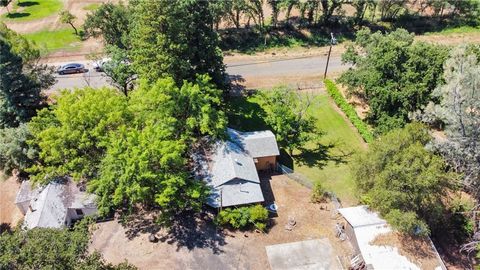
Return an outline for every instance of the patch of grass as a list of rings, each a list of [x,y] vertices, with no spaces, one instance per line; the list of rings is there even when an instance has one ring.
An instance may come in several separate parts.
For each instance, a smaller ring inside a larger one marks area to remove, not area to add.
[[[98,9],[100,6],[100,4],[98,3],[93,3],[89,4],[83,7],[83,10],[89,11],[93,11]]]
[[[459,34],[476,33],[480,33],[480,27],[466,26],[462,26],[458,27],[452,27],[446,28],[440,31],[436,32],[429,32],[425,34],[427,35],[438,35],[438,34],[442,35]]]
[[[39,19],[44,18],[57,13],[61,10],[63,6],[62,1],[58,0],[34,0],[28,1],[22,0],[24,1],[17,1],[14,5],[13,10],[8,14],[4,14],[2,17],[8,20],[17,21],[26,21]]]
[[[324,134],[318,142],[312,142],[302,151],[295,151],[293,156],[293,167],[294,171],[303,175],[313,182],[318,181],[329,191],[333,191],[345,205],[352,205],[357,203],[353,181],[348,164],[351,159],[353,154],[364,150],[363,141],[361,137],[344,117],[340,115],[335,106],[327,94],[322,93],[315,97],[309,112],[317,118],[317,126]],[[263,120],[264,112],[260,105],[260,99],[256,96],[250,97],[241,97],[231,98],[228,103],[229,110],[228,112],[229,122],[231,127],[245,131],[249,131],[267,129],[268,127]],[[281,160],[287,160],[291,157],[285,157],[286,153],[282,150]],[[292,164],[284,164],[291,166]]]
[[[73,30],[69,28],[62,29],[53,31],[49,30],[44,30],[37,32],[24,35],[27,39],[36,43],[40,48],[43,55],[56,51],[61,50],[65,50],[69,51],[77,49],[80,45],[80,37],[76,36]]]

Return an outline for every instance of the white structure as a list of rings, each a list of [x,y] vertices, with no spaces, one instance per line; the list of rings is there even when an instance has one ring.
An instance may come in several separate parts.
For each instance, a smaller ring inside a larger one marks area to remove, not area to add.
[[[340,213],[348,223],[345,229],[348,236],[357,252],[361,253],[364,261],[368,269],[423,269],[423,267],[411,261],[406,257],[400,254],[399,247],[392,245],[378,245],[374,244],[376,238],[382,235],[388,234],[393,232],[391,228],[385,220],[381,218],[378,214],[369,210],[366,205],[339,209]],[[446,269],[444,265],[430,240],[428,239],[429,244],[433,247],[431,251],[432,257],[427,259],[437,265],[434,269],[438,270],[442,269]],[[411,254],[411,257],[415,257],[416,254]]]
[[[87,216],[96,214],[97,208],[94,202],[94,195],[88,194],[80,189],[73,181],[66,181],[65,183],[57,182],[52,182],[45,186],[38,187],[32,190],[31,181],[24,181],[17,195],[15,202],[20,211],[25,215],[24,226],[26,229],[41,228],[61,228],[65,226],[70,226],[72,221]]]

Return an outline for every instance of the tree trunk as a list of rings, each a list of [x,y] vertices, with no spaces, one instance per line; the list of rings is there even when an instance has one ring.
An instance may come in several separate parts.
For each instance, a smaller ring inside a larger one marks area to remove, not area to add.
[[[78,35],[78,31],[77,28],[72,24],[74,23],[69,22],[71,23],[69,23],[74,30],[75,31],[75,35],[79,36]]]

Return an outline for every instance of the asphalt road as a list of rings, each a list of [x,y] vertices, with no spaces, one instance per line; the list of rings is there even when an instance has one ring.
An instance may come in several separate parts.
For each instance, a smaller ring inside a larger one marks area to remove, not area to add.
[[[282,59],[280,58],[261,61],[238,61],[226,62],[228,74],[237,79],[238,82],[250,88],[273,86],[277,84],[293,84],[292,82],[298,84],[302,82],[323,76],[327,58],[326,56],[310,56],[305,57]],[[56,75],[57,83],[47,92],[54,92],[60,89],[68,89],[86,87],[84,86],[99,87],[110,85],[108,78],[103,73],[93,70],[91,62],[79,61],[75,61],[85,65],[89,72],[81,74],[65,75]],[[348,65],[342,65],[340,56],[331,56],[329,64],[329,74],[338,72],[347,69]],[[65,63],[56,63],[51,65],[59,66]]]

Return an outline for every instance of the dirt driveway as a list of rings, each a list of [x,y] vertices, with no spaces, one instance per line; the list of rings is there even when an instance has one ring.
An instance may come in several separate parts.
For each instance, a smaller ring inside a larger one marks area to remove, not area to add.
[[[20,187],[20,183],[18,183],[14,177],[10,177],[4,181],[0,180],[0,224],[7,224],[12,227],[16,226],[23,216],[19,209],[16,206],[14,202],[17,193]]]
[[[266,253],[265,246],[326,237],[330,240],[336,254],[341,258],[351,255],[351,248],[348,243],[339,241],[334,235],[334,227],[335,221],[332,217],[332,212],[325,210],[320,210],[320,206],[309,202],[310,192],[307,188],[282,175],[261,179],[267,200],[274,200],[278,206],[278,216],[272,219],[274,224],[268,234],[249,232],[217,232],[212,225],[200,228],[195,237],[188,237],[186,231],[178,240],[172,239],[164,242],[152,243],[148,242],[148,234],[142,233],[135,237],[129,238],[128,230],[122,227],[117,221],[113,221],[97,224],[92,236],[90,250],[97,250],[102,253],[106,260],[113,263],[119,263],[127,260],[141,269],[270,269]],[[297,223],[296,227],[291,231],[286,231],[285,226],[289,217],[293,217]],[[190,238],[189,242],[181,240]],[[330,210],[331,205],[327,205]]]

